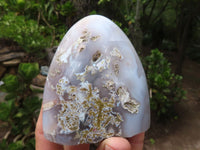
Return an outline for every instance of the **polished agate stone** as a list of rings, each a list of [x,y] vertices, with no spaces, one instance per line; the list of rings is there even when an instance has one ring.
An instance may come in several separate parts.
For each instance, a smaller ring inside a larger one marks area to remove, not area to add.
[[[109,19],[99,15],[91,15],[80,20],[67,32],[58,47],[49,69],[48,76],[46,82],[43,99],[43,129],[45,137],[52,142],[59,143],[65,145],[73,145],[85,143],[97,143],[106,138],[114,136],[131,137],[137,134],[145,131],[149,128],[150,118],[149,97],[145,74],[143,68],[136,52],[130,41],[120,28]]]

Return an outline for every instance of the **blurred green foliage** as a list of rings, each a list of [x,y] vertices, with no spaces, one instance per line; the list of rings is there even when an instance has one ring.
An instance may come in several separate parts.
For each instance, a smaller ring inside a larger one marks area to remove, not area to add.
[[[5,32],[0,32],[0,39],[8,39],[16,42],[27,52],[41,57],[42,55],[44,58],[44,49],[58,44],[58,43],[62,38],[66,32],[65,20],[66,15],[73,15],[75,8],[74,10],[73,4],[69,1],[65,1],[59,2],[55,0],[49,0],[51,1],[43,0],[39,1],[35,0],[29,0],[31,1],[23,0],[0,0],[0,30]],[[54,29],[59,28],[56,30]]]
[[[150,55],[145,58],[144,62],[145,70],[147,74],[148,86],[149,84],[151,98],[150,99],[151,110],[156,114],[157,119],[164,120],[171,118],[175,115],[174,112],[174,105],[185,97],[185,91],[181,88],[181,84],[182,76],[173,74],[171,69],[170,66],[171,65],[163,55],[164,54],[157,49],[153,49],[155,50],[152,50]]]
[[[0,120],[7,122],[7,128],[10,128],[10,133],[9,137],[14,140],[11,143],[5,140],[1,141],[0,145],[0,149],[18,150],[27,149],[29,146],[29,149],[34,149],[34,131],[37,118],[39,111],[40,106],[41,108],[41,99],[40,99],[36,96],[34,96],[34,94],[30,87],[31,82],[34,77],[36,77],[39,72],[39,65],[36,63],[23,63],[19,65],[18,69],[18,73],[17,75],[13,75],[9,74],[5,75],[2,80],[4,84],[0,86],[0,90],[6,92],[7,92],[7,94],[5,98],[5,101],[0,103]],[[18,138],[19,139],[15,140],[17,136]]]
[[[39,64],[37,63],[21,63],[19,66],[18,71],[19,75],[27,82],[29,82],[35,77],[39,74],[40,70],[39,69]]]
[[[46,36],[43,35],[46,34],[44,26],[38,26],[37,22],[33,20],[26,20],[24,16],[19,16],[12,12],[5,15],[1,18],[0,26],[0,30],[4,32],[0,32],[0,38],[10,39],[18,43],[26,52],[32,53],[36,52],[35,53],[39,52],[49,46],[49,42],[51,38],[52,37]]]
[[[151,138],[150,137],[150,142],[151,144],[155,144],[155,139]]]

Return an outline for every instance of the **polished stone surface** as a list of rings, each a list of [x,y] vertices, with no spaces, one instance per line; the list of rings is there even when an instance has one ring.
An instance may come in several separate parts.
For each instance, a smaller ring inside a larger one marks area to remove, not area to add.
[[[144,71],[136,52],[130,41],[120,28],[110,20],[102,16],[96,15],[92,15],[82,19],[78,22],[68,31],[59,45],[50,67],[45,87],[43,102],[43,128],[45,136],[48,140],[65,145],[74,145],[84,143],[96,143],[106,138],[114,136],[130,137],[139,133],[145,131],[149,128],[150,120],[150,114],[148,90]]]

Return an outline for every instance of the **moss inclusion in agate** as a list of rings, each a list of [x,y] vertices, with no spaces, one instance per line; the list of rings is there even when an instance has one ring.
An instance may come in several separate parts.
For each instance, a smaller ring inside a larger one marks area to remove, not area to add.
[[[56,92],[59,97],[59,104],[61,108],[57,116],[58,127],[60,128],[60,134],[66,134],[75,133],[75,137],[80,142],[77,144],[86,143],[96,143],[106,138],[113,136],[120,136],[122,131],[121,130],[121,123],[123,122],[123,118],[121,114],[114,109],[120,106],[127,111],[131,113],[138,113],[139,108],[140,104],[133,98],[132,99],[128,90],[125,86],[116,87],[114,81],[109,78],[110,74],[105,74],[105,83],[101,86],[107,91],[109,96],[106,97],[100,96],[99,91],[100,90],[91,83],[87,81],[87,75],[94,75],[100,73],[105,70],[109,69],[113,69],[113,73],[117,76],[120,69],[119,64],[122,59],[124,59],[117,47],[111,49],[109,55],[104,56],[101,52],[97,50],[91,59],[90,64],[85,66],[84,71],[73,75],[77,78],[76,79],[81,82],[77,85],[72,85],[65,75],[61,78],[60,78],[55,88]],[[80,53],[85,50],[84,43],[88,41],[94,42],[102,37],[98,36],[92,36],[86,31],[84,31],[82,36],[75,42],[74,47],[78,47],[77,52]],[[43,105],[43,110],[49,110],[57,104],[50,102]],[[64,61],[62,54],[56,60],[58,64],[67,63],[65,59]],[[120,61],[115,61],[118,63],[111,63],[111,58]]]

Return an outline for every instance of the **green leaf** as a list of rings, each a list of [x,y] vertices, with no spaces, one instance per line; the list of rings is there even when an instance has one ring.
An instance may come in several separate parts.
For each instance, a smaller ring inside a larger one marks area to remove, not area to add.
[[[19,118],[20,118],[24,115],[23,114],[22,112],[18,112],[15,116],[14,114],[14,117]]]
[[[25,0],[16,0],[17,4],[19,8],[20,9],[24,9],[25,5]]]
[[[18,141],[10,144],[9,143],[8,150],[22,150],[24,146],[23,147],[23,142],[22,141]]]
[[[0,150],[6,150],[7,148],[7,144],[5,139],[3,139],[0,143]]]
[[[35,148],[35,138],[30,138],[32,139],[28,140],[25,146],[25,149],[28,150],[34,150]]]
[[[150,142],[151,144],[155,144],[155,140],[152,138],[150,138]]]
[[[29,97],[26,99],[25,100],[23,103],[24,107],[24,108],[26,111],[26,112],[31,114],[36,111],[36,110],[40,108],[42,100],[41,101],[38,97],[34,96],[35,97]]]
[[[17,76],[9,74],[10,75],[5,75],[3,79],[1,80],[5,83],[1,86],[0,85],[0,90],[7,92],[12,92],[17,91],[17,90],[19,86],[19,82]]]
[[[30,133],[31,127],[29,126],[26,128],[24,128],[23,133],[26,135]]]
[[[110,2],[110,0],[99,0],[98,3],[98,5],[108,2]]]
[[[15,98],[17,97],[16,93],[10,93],[6,95],[5,98],[6,101],[11,100],[17,99]]]
[[[7,121],[12,110],[14,103],[14,102],[15,101],[11,100],[6,102],[1,102],[0,105],[0,120],[5,121]]]
[[[92,11],[88,14],[93,15],[98,13],[94,10]]]
[[[39,74],[39,64],[37,63],[22,63],[19,65],[18,72],[26,81],[32,82],[30,81]]]

